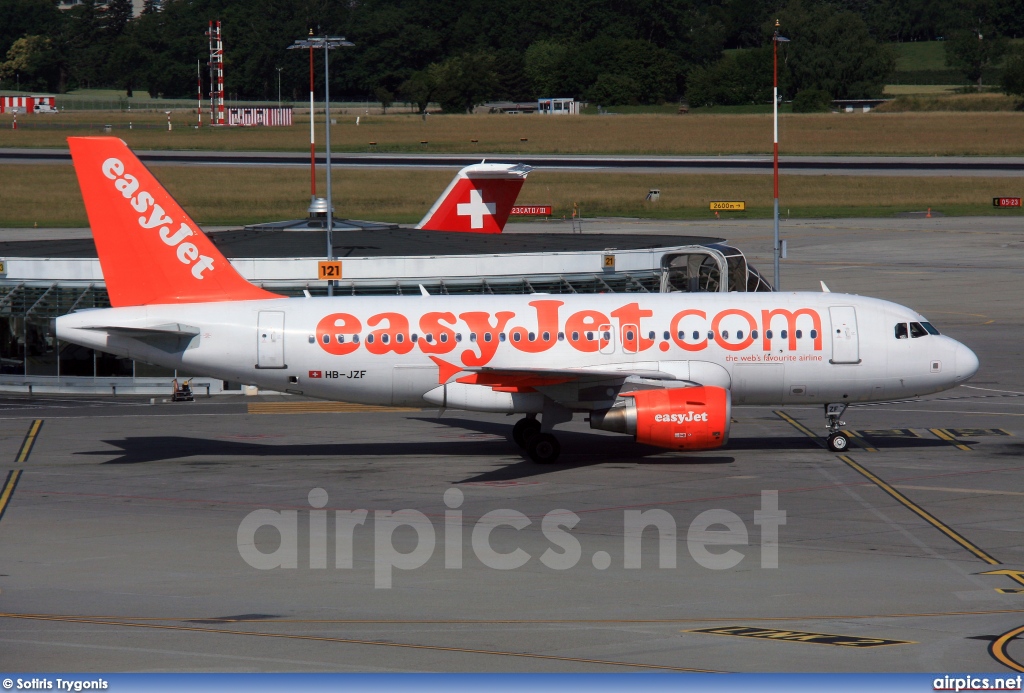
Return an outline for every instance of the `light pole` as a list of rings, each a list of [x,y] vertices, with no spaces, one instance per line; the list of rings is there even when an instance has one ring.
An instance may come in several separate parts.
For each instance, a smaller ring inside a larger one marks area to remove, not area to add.
[[[321,36],[311,36],[306,39],[295,41],[288,49],[308,48],[309,50],[324,48],[325,82],[325,142],[326,164],[326,186],[327,260],[334,260],[332,240],[333,224],[331,155],[330,142],[329,75],[329,52],[331,48],[350,47],[355,46],[343,37]],[[328,295],[333,296],[334,280],[328,280]],[[311,107],[311,133],[313,116]]]
[[[281,73],[283,68],[279,67],[276,68],[278,75],[278,108],[281,109]]]
[[[781,252],[781,246],[779,236],[779,196],[778,173],[778,105],[779,101],[778,88],[777,49],[780,42],[788,42],[789,39],[779,35],[779,21],[776,20],[773,38],[773,167],[774,189],[774,204],[773,267],[774,271],[773,284],[776,291],[780,291],[780,269],[779,264]]]

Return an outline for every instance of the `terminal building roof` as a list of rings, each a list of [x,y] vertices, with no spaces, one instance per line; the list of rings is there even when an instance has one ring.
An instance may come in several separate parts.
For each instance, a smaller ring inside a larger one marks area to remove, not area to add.
[[[513,233],[499,234],[447,233],[406,228],[380,228],[373,230],[345,231],[335,230],[332,238],[336,257],[411,257],[574,252],[599,251],[610,249],[623,251],[723,243],[724,239],[698,236],[626,234]],[[324,230],[269,230],[242,229],[207,233],[226,258],[322,258],[327,250]],[[28,240],[0,242],[0,257],[73,258],[97,258],[92,238],[37,241]]]

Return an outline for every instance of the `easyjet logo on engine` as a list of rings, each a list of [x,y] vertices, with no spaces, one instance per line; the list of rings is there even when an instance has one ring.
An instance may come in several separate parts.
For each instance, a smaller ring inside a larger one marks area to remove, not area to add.
[[[166,214],[162,206],[156,203],[154,196],[149,191],[139,190],[141,184],[134,175],[125,172],[123,161],[113,157],[105,160],[100,167],[103,175],[114,182],[114,187],[129,203],[133,210],[142,214],[138,219],[139,227],[146,231],[157,229],[160,238],[167,246],[174,248],[177,259],[183,264],[191,267],[191,273],[197,279],[202,280],[204,271],[213,269],[213,258],[201,254],[195,243],[185,241],[186,237],[197,236],[197,232],[182,221],[174,230],[175,220]]]
[[[456,314],[448,311],[428,312],[412,319],[400,312],[379,313],[362,320],[351,313],[332,313],[317,323],[315,340],[325,352],[342,357],[361,349],[377,355],[390,353],[407,354],[414,350],[431,355],[443,355],[458,351],[463,365],[477,368],[490,363],[499,348],[539,354],[563,344],[584,354],[622,349],[625,353],[641,353],[655,348],[664,353],[675,347],[692,353],[716,347],[732,353],[760,346],[765,351],[786,348],[796,352],[801,342],[815,351],[822,350],[821,318],[817,311],[807,308],[761,310],[760,321],[749,312],[731,307],[711,316],[701,309],[680,310],[668,320],[658,320],[660,328],[654,329],[654,312],[633,301],[608,312],[586,309],[564,315],[564,300],[542,299],[528,302],[533,312],[520,321],[515,310],[471,311]]]
[[[708,415],[706,412],[700,413],[690,410],[683,414],[679,413],[671,414],[657,414],[653,417],[655,422],[670,423],[703,422],[708,422]]]

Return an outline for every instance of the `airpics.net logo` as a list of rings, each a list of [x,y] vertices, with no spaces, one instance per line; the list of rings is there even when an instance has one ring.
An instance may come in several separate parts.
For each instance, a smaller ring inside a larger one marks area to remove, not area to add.
[[[434,555],[442,536],[444,569],[457,570],[464,568],[464,535],[469,532],[472,557],[484,567],[505,572],[521,568],[535,558],[520,546],[510,551],[500,551],[492,544],[492,533],[501,526],[523,531],[535,521],[519,511],[505,508],[489,511],[468,525],[461,508],[465,498],[461,489],[451,487],[442,495],[446,509],[439,533],[434,520],[416,509],[372,511],[372,558],[375,589],[391,589],[395,570],[410,571],[424,567]],[[248,566],[261,570],[298,569],[300,549],[299,510],[276,510],[264,508],[250,512],[240,523],[237,533],[237,550]],[[329,516],[333,513],[334,567],[341,570],[354,569],[356,538],[368,540],[370,511],[366,509],[346,510],[327,510],[328,492],[320,487],[308,492],[308,568],[325,570],[328,565]],[[687,551],[696,564],[708,570],[727,570],[738,566],[748,555],[734,547],[750,546],[748,526],[740,516],[726,509],[709,509],[692,518],[685,533]],[[648,542],[656,541],[658,569],[676,569],[679,538],[675,516],[663,509],[625,509],[622,516],[622,568],[632,571],[655,565],[654,557],[648,556],[645,566],[643,550],[645,530]],[[558,572],[575,568],[584,557],[584,547],[570,531],[580,525],[581,516],[567,509],[553,509],[540,519],[541,534],[550,545],[536,558],[547,568]],[[779,527],[786,524],[786,512],[778,508],[778,490],[761,491],[761,508],[753,512],[753,524],[760,527],[760,568],[778,568]],[[612,566],[613,556],[601,549],[591,555],[590,562],[595,570],[605,570]],[[404,527],[415,533],[415,542],[401,541],[397,547],[395,534]]]

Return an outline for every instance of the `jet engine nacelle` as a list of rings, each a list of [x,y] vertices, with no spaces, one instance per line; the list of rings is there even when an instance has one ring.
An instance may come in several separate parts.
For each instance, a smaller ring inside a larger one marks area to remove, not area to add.
[[[648,390],[620,393],[621,401],[610,409],[592,414],[590,420],[591,428],[631,434],[639,442],[670,449],[702,450],[718,448],[727,443],[731,419],[731,403],[730,392],[724,388],[712,386],[699,386]]]

